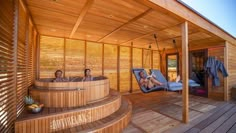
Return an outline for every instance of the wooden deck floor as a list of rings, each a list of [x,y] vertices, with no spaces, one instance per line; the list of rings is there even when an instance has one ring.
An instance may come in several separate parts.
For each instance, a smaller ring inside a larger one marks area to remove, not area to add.
[[[219,133],[223,133],[227,132],[232,133],[236,133],[236,107],[234,103],[229,103],[196,96],[190,95],[189,108],[190,106],[189,113],[190,123],[186,124],[181,123],[182,115],[182,95],[175,92],[169,92],[159,91],[146,94],[140,93],[125,95],[126,98],[130,99],[133,105],[133,110],[132,119],[129,125],[124,131],[124,133],[160,133],[164,132],[165,133],[199,133],[197,132],[206,133],[212,133],[210,132]]]

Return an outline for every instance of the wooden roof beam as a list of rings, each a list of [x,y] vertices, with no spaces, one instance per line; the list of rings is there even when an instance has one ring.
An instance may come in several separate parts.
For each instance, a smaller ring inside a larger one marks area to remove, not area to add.
[[[156,33],[156,32],[160,32],[165,30],[169,28],[175,27],[181,24],[182,24],[182,22],[176,25],[167,27],[160,30],[158,30],[152,31],[148,33],[143,35],[136,38],[134,38],[130,40],[120,43],[120,45],[122,45],[128,43],[133,42],[139,39],[141,39],[148,36]]]
[[[177,1],[166,2],[166,0],[138,0],[136,1],[153,9],[158,11],[162,10],[164,11],[168,11],[173,14],[174,14],[179,17],[204,29],[210,32],[223,39],[228,41],[233,44],[236,45],[236,38],[229,34],[228,33],[205,18],[204,18],[192,10],[188,8],[184,5]]]
[[[70,34],[69,38],[72,38],[74,34],[78,28],[85,16],[88,11],[94,2],[94,0],[88,0],[81,11],[81,12],[72,30]]]
[[[101,42],[102,41],[113,34],[121,29],[125,26],[141,18],[146,15],[153,10],[150,8],[149,9],[135,17],[127,22],[118,27],[114,30],[108,34],[96,41]]]

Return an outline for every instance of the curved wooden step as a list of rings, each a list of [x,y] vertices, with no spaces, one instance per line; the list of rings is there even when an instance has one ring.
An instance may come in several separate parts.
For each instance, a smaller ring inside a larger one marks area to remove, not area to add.
[[[122,132],[123,130],[128,124],[131,118],[132,110],[132,106],[131,102],[127,99],[126,98],[122,98],[122,104],[120,108],[114,113],[102,119],[86,124],[85,124],[71,128],[58,131],[58,132],[75,133],[79,132],[80,133],[94,132],[111,133],[115,133]]]
[[[120,108],[121,104],[121,96],[118,92],[114,91],[110,91],[110,92],[109,96],[100,101],[88,104],[86,106],[74,108],[44,108],[42,112],[39,114],[31,114],[26,111],[23,112],[17,119],[15,123],[15,131],[20,133],[22,132],[26,133],[41,132],[50,132],[68,128],[75,126],[92,122],[99,120],[108,116],[115,112]],[[55,123],[60,123],[64,125],[59,128],[54,128]],[[73,124],[72,125],[70,121],[77,121],[77,123]]]

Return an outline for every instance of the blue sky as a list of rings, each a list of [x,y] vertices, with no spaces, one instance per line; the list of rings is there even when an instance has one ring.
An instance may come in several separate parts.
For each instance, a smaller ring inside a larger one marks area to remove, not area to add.
[[[236,37],[236,0],[180,0],[182,1],[194,9],[207,18],[220,27],[235,37]]]

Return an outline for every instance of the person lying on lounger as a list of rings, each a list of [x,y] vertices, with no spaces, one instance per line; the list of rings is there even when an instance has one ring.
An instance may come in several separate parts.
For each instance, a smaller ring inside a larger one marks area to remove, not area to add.
[[[63,72],[61,70],[57,70],[55,73],[55,80],[54,78],[53,82],[68,82],[68,79],[62,77]]]
[[[139,73],[140,78],[139,82],[140,86],[143,86],[149,90],[150,89],[156,86],[157,85],[162,85],[164,84],[160,82],[155,79],[152,75],[148,76],[145,77],[144,73],[145,72],[141,71]]]

